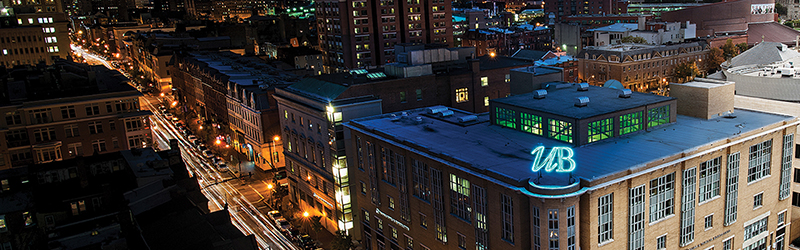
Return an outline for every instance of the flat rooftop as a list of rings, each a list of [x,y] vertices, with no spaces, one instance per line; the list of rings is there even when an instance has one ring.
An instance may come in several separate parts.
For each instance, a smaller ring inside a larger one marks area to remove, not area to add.
[[[588,91],[577,91],[577,84],[560,84],[547,88],[547,97],[540,99],[533,99],[533,93],[529,93],[491,100],[491,102],[504,104],[566,117],[577,119],[583,119],[624,110],[665,102],[675,99],[675,98],[662,96],[646,93],[632,92],[630,98],[619,98],[621,90],[594,86],[589,86]],[[584,107],[577,107],[574,105],[576,97],[589,97],[590,102]]]
[[[529,180],[537,180],[539,185],[563,186],[579,178],[591,181],[625,171],[635,171],[649,163],[686,152],[691,152],[702,146],[739,137],[744,133],[759,130],[766,126],[787,121],[793,121],[793,117],[740,109],[735,110],[736,118],[727,118],[719,117],[708,120],[678,115],[677,122],[659,127],[649,131],[642,131],[589,144],[573,149],[576,168],[569,177],[559,173],[534,173],[531,169],[533,162],[532,150],[540,145],[549,148],[556,146],[571,147],[571,144],[495,125],[490,125],[486,113],[478,115],[479,124],[463,126],[453,122],[427,117],[427,108],[406,111],[409,118],[392,121],[391,114],[352,120],[347,126],[352,129],[382,137],[396,145],[422,154],[445,159],[451,157],[459,161],[448,160],[452,166],[488,179],[499,179],[498,184],[505,182],[507,186],[520,187]],[[414,122],[413,117],[422,116],[423,122]]]

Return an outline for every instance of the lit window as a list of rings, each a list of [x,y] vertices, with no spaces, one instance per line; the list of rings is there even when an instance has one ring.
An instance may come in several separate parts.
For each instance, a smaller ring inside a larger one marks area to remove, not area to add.
[[[619,134],[622,135],[638,131],[642,129],[642,121],[641,117],[642,113],[639,112],[632,113],[620,116],[619,121],[620,119],[620,130]]]
[[[481,77],[480,79],[481,83],[481,86],[488,86],[488,77]]]
[[[614,127],[613,118],[604,119],[589,123],[588,128],[588,141],[589,143],[613,137]]]
[[[460,88],[455,90],[456,98],[456,102],[459,103],[467,102],[469,100],[468,93],[468,89],[466,88]]]
[[[553,119],[549,119],[549,130],[548,137],[570,143],[572,143],[572,124],[568,122]]]
[[[598,200],[598,213],[599,217],[598,230],[598,235],[599,243],[603,243],[609,241],[613,239],[613,193],[607,195],[601,196]]]
[[[8,231],[7,225],[6,224],[5,215],[0,215],[0,232],[4,232]]]
[[[498,125],[511,128],[516,128],[516,111],[508,109],[497,107],[495,111],[495,123]]]

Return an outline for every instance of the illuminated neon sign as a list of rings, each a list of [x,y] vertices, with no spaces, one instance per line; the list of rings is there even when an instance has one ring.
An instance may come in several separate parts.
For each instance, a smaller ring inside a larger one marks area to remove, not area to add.
[[[532,167],[532,172],[537,172],[543,169],[546,172],[554,172],[552,171],[563,173],[575,171],[576,163],[572,158],[574,154],[573,150],[568,147],[553,147],[544,159],[542,159],[545,150],[545,146],[537,146],[531,153],[534,157],[534,161]]]

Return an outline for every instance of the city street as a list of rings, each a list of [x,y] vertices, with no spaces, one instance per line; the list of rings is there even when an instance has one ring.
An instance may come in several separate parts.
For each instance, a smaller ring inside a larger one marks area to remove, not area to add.
[[[264,215],[271,209],[266,206],[269,192],[267,178],[264,176],[271,177],[271,173],[256,175],[239,179],[232,171],[218,171],[214,165],[206,158],[201,155],[177,129],[157,108],[160,104],[158,97],[150,96],[144,96],[142,105],[153,112],[151,119],[151,129],[153,133],[153,144],[160,149],[169,149],[169,139],[177,139],[180,147],[182,157],[191,176],[196,177],[202,189],[202,193],[210,200],[209,208],[212,212],[227,208],[231,215],[232,223],[246,235],[255,235],[257,243],[261,249],[300,249],[280,233],[279,229]],[[78,46],[72,45],[72,49],[82,55],[89,64],[98,65],[102,64],[108,68],[113,69],[112,65],[103,58],[89,53]],[[232,166],[228,169],[236,168]]]

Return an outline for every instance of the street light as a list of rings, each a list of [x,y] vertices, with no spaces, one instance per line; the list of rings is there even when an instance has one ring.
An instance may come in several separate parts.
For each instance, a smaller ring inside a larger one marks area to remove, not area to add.
[[[309,218],[309,214],[307,211],[303,213],[303,216],[307,218],[308,216]]]

